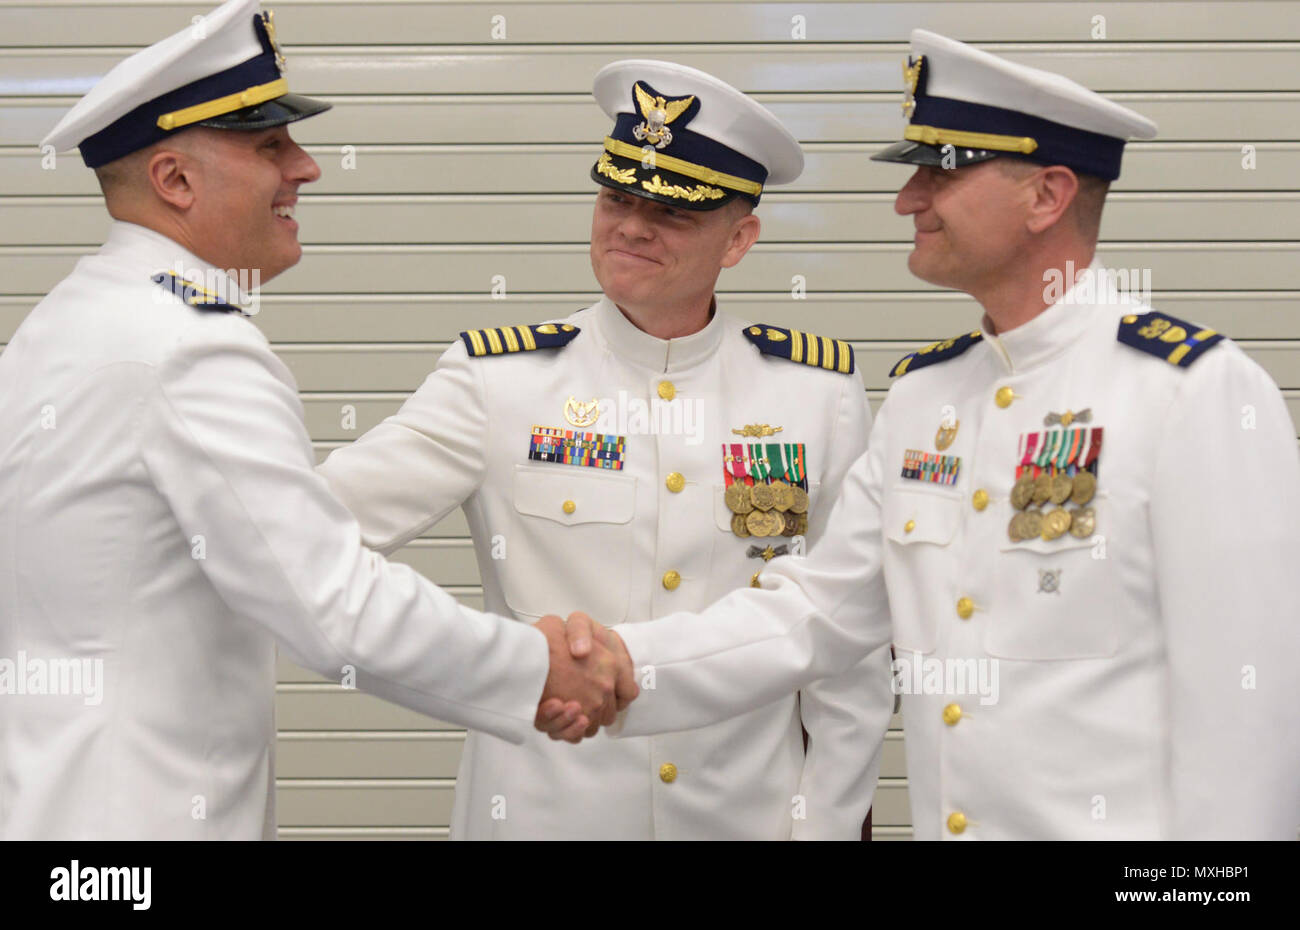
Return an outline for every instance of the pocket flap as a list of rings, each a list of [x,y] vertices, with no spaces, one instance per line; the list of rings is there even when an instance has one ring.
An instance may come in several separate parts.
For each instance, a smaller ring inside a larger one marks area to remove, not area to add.
[[[961,515],[961,495],[936,488],[926,490],[895,487],[886,496],[884,508],[884,531],[887,538],[894,542],[904,545],[924,543],[947,545],[955,538]]]
[[[520,465],[516,467],[514,482],[514,506],[519,513],[550,520],[563,525],[577,525],[587,523],[629,523],[634,514],[636,479],[632,477],[587,473],[573,466],[545,468]]]

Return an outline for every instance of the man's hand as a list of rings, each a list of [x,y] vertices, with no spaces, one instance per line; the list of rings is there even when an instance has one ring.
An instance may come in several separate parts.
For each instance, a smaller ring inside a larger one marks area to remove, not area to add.
[[[551,667],[534,725],[552,738],[576,743],[597,733],[600,726],[611,724],[639,693],[630,656],[617,634],[595,622],[584,613],[572,613],[567,622],[554,615],[543,617],[535,626],[547,637],[550,648]]]

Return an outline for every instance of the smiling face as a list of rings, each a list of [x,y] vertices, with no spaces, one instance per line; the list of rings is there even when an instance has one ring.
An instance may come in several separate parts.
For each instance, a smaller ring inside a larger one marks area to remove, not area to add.
[[[733,203],[710,211],[687,210],[608,187],[601,187],[596,197],[590,251],[593,270],[605,294],[622,308],[654,312],[709,305],[720,270],[737,264],[758,235],[759,220]]]
[[[908,257],[909,268],[920,280],[974,294],[987,291],[1016,267],[1030,236],[1025,224],[1033,201],[1033,190],[1022,173],[1003,170],[996,160],[952,169],[920,166],[900,191],[895,202],[896,213],[914,218],[914,249]]]
[[[263,283],[297,263],[303,253],[297,238],[298,224],[293,218],[299,185],[317,180],[321,172],[315,161],[291,139],[285,125],[259,131],[235,131],[195,128],[186,151],[197,163],[197,169],[186,173],[194,196],[187,220],[197,255],[222,269],[258,270]]]

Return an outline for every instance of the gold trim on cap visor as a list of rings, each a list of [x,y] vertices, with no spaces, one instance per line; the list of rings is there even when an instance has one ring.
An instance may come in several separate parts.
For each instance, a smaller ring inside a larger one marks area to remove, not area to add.
[[[952,144],[956,146],[1030,154],[1038,148],[1038,141],[1030,137],[1021,137],[943,129],[930,126],[911,124],[904,129],[904,138],[909,141],[914,141],[932,145]]]
[[[605,149],[612,154],[639,161],[644,160],[649,162],[648,167],[668,170],[710,184],[720,185],[753,196],[759,196],[762,191],[762,184],[746,179],[715,171],[702,166],[654,151],[647,152],[641,148],[606,136],[604,144]]]
[[[170,130],[269,101],[285,95],[289,92],[287,81],[284,77],[271,82],[254,86],[242,91],[161,115],[157,120],[157,125],[164,130]]]

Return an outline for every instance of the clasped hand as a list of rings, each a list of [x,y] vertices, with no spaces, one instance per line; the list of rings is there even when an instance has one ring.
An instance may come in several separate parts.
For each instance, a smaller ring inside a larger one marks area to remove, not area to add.
[[[619,636],[582,613],[574,612],[566,621],[555,615],[544,616],[534,626],[548,638],[550,669],[538,708],[534,726],[554,739],[577,743],[596,734],[601,726],[609,726],[639,693],[630,656]]]

